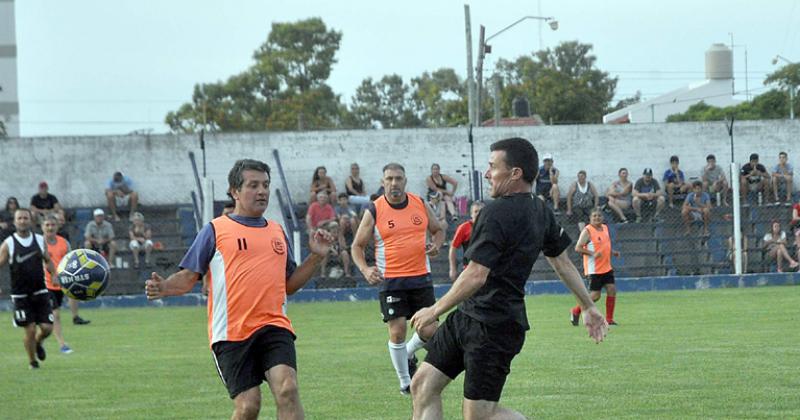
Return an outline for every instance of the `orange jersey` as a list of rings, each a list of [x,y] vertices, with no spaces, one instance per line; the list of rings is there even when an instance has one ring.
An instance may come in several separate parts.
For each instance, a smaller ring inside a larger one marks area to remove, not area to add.
[[[383,195],[374,201],[375,209],[375,221],[374,232],[376,265],[386,278],[409,277],[427,275],[430,271],[430,264],[425,250],[428,219],[427,207],[421,198],[411,193],[407,193],[408,203],[404,208],[400,209],[393,208]]]
[[[62,237],[56,234],[56,244],[50,244],[46,239],[45,241],[46,247],[54,266],[57,267],[62,258],[68,253],[70,247],[67,241]],[[54,285],[50,274],[45,265],[45,277],[47,289],[57,291],[62,289],[58,286]]]
[[[212,220],[215,238],[215,251],[209,264],[209,290],[208,303],[209,337],[211,344],[220,341],[243,341],[259,329],[267,325],[277,326],[293,332],[292,324],[286,315],[286,270],[288,247],[283,229],[277,222],[270,221],[263,227],[248,227],[226,216]]]
[[[589,234],[589,241],[584,248],[595,253],[600,253],[600,257],[583,255],[584,269],[585,275],[602,274],[612,271],[611,260],[611,255],[612,247],[607,225],[603,224],[599,230],[590,224],[585,227]]]

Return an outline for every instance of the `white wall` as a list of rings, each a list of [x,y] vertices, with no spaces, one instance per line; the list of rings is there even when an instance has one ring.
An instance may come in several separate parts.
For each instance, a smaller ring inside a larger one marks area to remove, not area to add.
[[[135,179],[143,204],[190,203],[189,193],[195,186],[187,153],[194,150],[202,167],[197,136],[153,136],[20,138],[0,140],[0,201],[14,194],[26,206],[39,181],[46,180],[52,192],[68,207],[104,205],[103,191],[106,180],[118,169]],[[271,150],[278,149],[295,200],[306,201],[314,167],[324,165],[341,191],[352,161],[360,164],[368,192],[377,190],[382,166],[393,160],[406,166],[410,191],[422,194],[431,163],[441,163],[443,172],[463,181],[458,190],[467,195],[467,179],[455,171],[468,169],[470,152],[466,128],[438,129],[306,132],[206,135],[208,173],[217,185],[215,199],[224,199],[227,173],[235,160],[244,157],[263,160],[275,168]],[[715,153],[720,164],[730,161],[730,142],[724,122],[692,123],[480,128],[474,130],[476,165],[479,170],[485,169],[490,142],[510,136],[522,136],[531,140],[540,153],[552,153],[564,184],[573,181],[578,170],[584,169],[602,191],[614,180],[619,167],[628,167],[635,181],[644,167],[652,167],[659,177],[667,167],[670,155],[677,154],[688,177],[699,175],[708,153]],[[800,168],[800,121],[768,121],[737,122],[735,128],[737,162],[745,162],[751,152],[757,152],[771,170],[780,151],[787,151],[792,164]],[[273,185],[278,188],[279,180],[274,170]],[[272,218],[277,206],[270,206]]]

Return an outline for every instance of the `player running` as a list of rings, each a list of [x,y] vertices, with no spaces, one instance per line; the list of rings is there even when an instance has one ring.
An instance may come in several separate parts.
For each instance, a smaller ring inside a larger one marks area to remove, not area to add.
[[[61,354],[69,354],[74,351],[66,344],[62,331],[62,325],[60,317],[60,309],[62,305],[64,297],[64,293],[61,289],[60,285],[55,282],[49,271],[45,270],[45,280],[51,302],[53,317],[53,332],[59,344]],[[58,229],[58,221],[55,215],[51,214],[46,217],[42,223],[42,229],[47,250],[52,260],[54,266],[58,266],[62,258],[71,250],[70,245],[64,238],[56,233]]]

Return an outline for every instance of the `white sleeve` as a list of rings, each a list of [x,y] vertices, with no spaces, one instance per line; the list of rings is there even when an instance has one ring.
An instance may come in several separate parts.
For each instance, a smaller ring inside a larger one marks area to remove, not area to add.
[[[12,234],[7,237],[4,241],[4,243],[6,243],[8,249],[8,253],[9,261],[10,262],[14,254],[14,242],[13,238],[12,238],[14,234]]]
[[[34,237],[43,253],[46,251],[46,247],[43,236],[39,234],[35,234]]]

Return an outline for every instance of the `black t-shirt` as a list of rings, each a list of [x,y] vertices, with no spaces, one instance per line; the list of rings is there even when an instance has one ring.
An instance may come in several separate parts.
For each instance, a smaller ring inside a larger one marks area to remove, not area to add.
[[[750,163],[746,163],[748,164],[743,165],[741,169],[741,175],[745,176],[749,176],[750,174],[753,170],[753,165]],[[767,171],[765,166],[759,163],[757,163],[755,167],[757,171],[761,172],[761,175],[766,174]]]
[[[489,203],[481,210],[472,233],[470,246],[465,257],[491,269],[485,285],[458,307],[461,311],[476,320],[489,324],[499,324],[509,322],[516,322],[527,330],[529,328],[524,301],[524,288],[533,266],[541,251],[548,257],[556,257],[571,245],[571,240],[565,231],[557,222],[551,210],[538,198],[534,198],[528,193],[520,193],[499,198]]]
[[[35,194],[31,199],[31,206],[41,209],[47,209],[45,210],[53,209],[56,203],[58,203],[58,199],[53,195],[48,193],[46,197],[42,198],[39,194]]]

